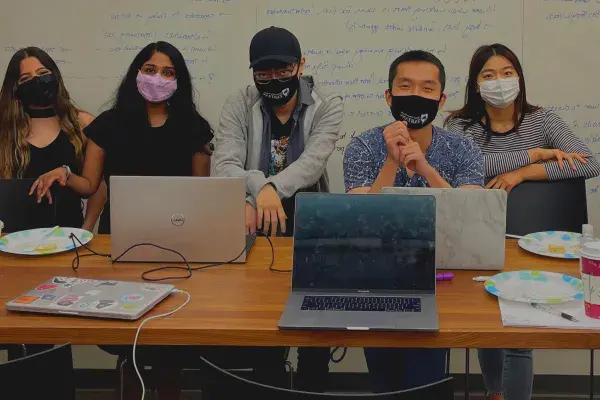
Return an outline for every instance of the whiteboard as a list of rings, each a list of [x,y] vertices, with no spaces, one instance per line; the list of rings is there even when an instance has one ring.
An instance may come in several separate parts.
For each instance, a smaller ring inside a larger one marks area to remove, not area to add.
[[[600,85],[594,75],[599,66],[597,53],[600,48],[600,0],[349,0],[345,1],[269,0],[106,0],[101,2],[80,0],[61,0],[59,7],[39,0],[3,0],[0,16],[0,68],[4,68],[17,48],[33,45],[44,48],[58,62],[70,93],[80,107],[95,114],[106,108],[122,75],[138,51],[150,41],[164,40],[173,43],[182,51],[193,75],[200,110],[216,129],[221,108],[226,96],[253,81],[248,66],[248,47],[253,34],[263,28],[273,25],[285,27],[298,35],[307,63],[306,74],[312,74],[319,83],[345,97],[345,112],[341,136],[328,165],[333,191],[343,192],[342,158],[350,138],[370,128],[388,123],[392,120],[383,96],[386,87],[389,64],[397,56],[409,49],[425,49],[440,57],[447,70],[447,110],[462,106],[470,58],[478,45],[501,42],[513,49],[525,63],[529,99],[534,103],[554,107],[590,145],[595,152],[600,151],[600,112],[598,90]],[[592,221],[600,222],[600,206],[594,204],[600,181],[591,181],[589,198]],[[443,123],[441,114],[436,123]]]

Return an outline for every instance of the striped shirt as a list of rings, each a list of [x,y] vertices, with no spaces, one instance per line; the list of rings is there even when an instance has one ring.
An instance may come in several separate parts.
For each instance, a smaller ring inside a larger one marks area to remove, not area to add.
[[[534,112],[526,114],[518,129],[502,134],[492,132],[489,141],[484,124],[479,122],[469,125],[470,120],[457,117],[450,119],[445,126],[448,130],[464,133],[473,139],[483,153],[486,178],[494,177],[532,164],[528,151],[536,148],[557,149],[567,153],[579,153],[588,155],[587,165],[574,160],[576,171],[567,166],[561,170],[557,161],[544,162],[548,180],[553,181],[574,178],[592,178],[600,175],[600,165],[588,148],[570,129],[558,115],[544,108],[540,108]]]

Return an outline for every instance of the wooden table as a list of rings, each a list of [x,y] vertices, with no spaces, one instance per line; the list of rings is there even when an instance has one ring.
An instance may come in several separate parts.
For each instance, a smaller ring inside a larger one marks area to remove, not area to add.
[[[592,331],[522,328],[503,328],[501,321],[497,300],[485,292],[482,283],[474,282],[471,277],[493,273],[478,271],[455,271],[455,280],[438,284],[438,301],[440,317],[440,331],[435,333],[363,332],[329,331],[279,331],[277,324],[290,288],[290,275],[268,271],[271,255],[270,247],[264,238],[260,238],[252,251],[247,264],[229,265],[195,272],[192,278],[174,282],[178,288],[190,292],[193,298],[188,306],[170,317],[153,321],[145,325],[140,336],[141,344],[273,346],[344,346],[351,347],[374,346],[470,348],[483,347],[557,349],[587,349],[600,347],[600,333]],[[70,343],[79,345],[100,344],[131,344],[139,321],[128,322],[15,313],[4,310],[4,303],[49,278],[57,276],[141,281],[140,274],[156,265],[122,263],[111,265],[109,260],[97,257],[82,258],[80,269],[75,273],[71,268],[74,252],[60,255],[35,258],[0,255],[0,343]],[[556,260],[534,256],[518,248],[515,240],[508,240],[507,245],[506,270],[537,269],[577,275],[578,261]],[[277,238],[273,240],[275,247],[275,268],[288,270],[292,264],[292,239]],[[174,309],[184,301],[184,295],[173,294],[147,315],[153,315]],[[98,236],[90,246],[98,252],[108,252],[110,237]]]

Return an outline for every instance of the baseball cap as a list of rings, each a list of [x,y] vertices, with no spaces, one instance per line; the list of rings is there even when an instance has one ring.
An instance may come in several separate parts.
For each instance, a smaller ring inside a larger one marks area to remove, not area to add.
[[[302,57],[300,45],[296,36],[289,31],[283,28],[272,26],[258,32],[253,38],[250,45],[250,68],[254,68],[258,64],[273,63],[271,62],[289,64],[298,62]]]

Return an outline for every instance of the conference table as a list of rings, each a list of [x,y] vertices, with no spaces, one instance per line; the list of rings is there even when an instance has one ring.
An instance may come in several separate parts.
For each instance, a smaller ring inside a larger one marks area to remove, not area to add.
[[[246,264],[232,264],[196,271],[191,278],[168,281],[191,294],[191,302],[174,315],[152,321],[143,327],[139,340],[140,344],[161,345],[303,346],[392,347],[496,348],[591,349],[600,347],[600,335],[595,331],[503,327],[497,300],[484,290],[483,283],[472,281],[474,276],[493,275],[494,271],[451,271],[456,275],[452,281],[437,283],[440,330],[434,333],[400,332],[303,331],[279,330],[277,325],[291,286],[291,274],[270,271],[271,248],[265,238],[258,238]],[[71,268],[74,251],[51,256],[29,257],[0,254],[0,343],[71,343],[77,345],[106,344],[131,344],[140,321],[122,321],[29,314],[6,311],[4,303],[54,276],[69,276],[91,279],[142,281],[140,274],[158,265],[142,263],[112,263],[110,259],[99,257],[83,257],[77,272]],[[519,248],[515,240],[507,240],[505,270],[536,269],[578,275],[578,261],[544,258],[533,255]],[[274,238],[274,269],[290,271],[292,264],[292,238]],[[149,312],[146,316],[172,311],[185,301],[185,295],[174,293]],[[101,235],[94,238],[89,247],[100,253],[109,253],[110,237]],[[154,277],[173,275],[172,271],[156,273]]]

